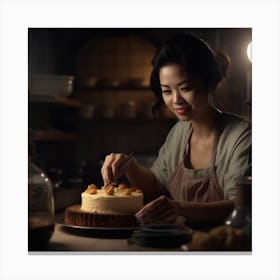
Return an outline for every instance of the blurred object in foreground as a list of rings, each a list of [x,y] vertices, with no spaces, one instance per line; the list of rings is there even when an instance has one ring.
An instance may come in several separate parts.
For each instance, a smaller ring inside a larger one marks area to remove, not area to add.
[[[235,208],[229,217],[225,220],[225,225],[230,226],[234,228],[241,228],[245,229],[248,235],[251,236],[252,218],[252,178],[250,177],[244,177],[240,178],[237,184],[237,195],[235,201]]]
[[[43,250],[46,245],[50,239],[54,230],[54,222],[55,224],[54,214],[55,210],[53,192],[53,187],[51,182],[47,175],[30,161],[28,167],[28,250],[30,251]]]
[[[191,244],[189,248],[192,251],[251,251],[251,240],[244,229],[238,229],[223,225],[223,226],[216,227],[207,232],[200,231],[196,231],[193,233],[192,240]]]

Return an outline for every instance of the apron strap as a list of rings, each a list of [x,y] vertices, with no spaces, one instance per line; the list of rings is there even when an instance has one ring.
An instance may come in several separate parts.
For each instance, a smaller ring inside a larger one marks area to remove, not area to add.
[[[210,162],[209,170],[212,177],[214,181],[214,186],[215,188],[218,192],[224,199],[224,194],[222,190],[219,186],[219,183],[217,175],[215,168],[215,164],[217,152],[217,149],[220,137],[222,133],[223,128],[222,121],[222,115],[221,118],[220,117],[219,122],[218,127],[216,131],[214,143],[213,147],[212,154]]]
[[[211,159],[210,160],[210,166],[209,164],[210,169],[214,169],[215,165],[216,158],[217,152],[217,148],[222,131],[223,126],[222,125],[222,120],[223,119],[219,118],[219,122],[218,127],[215,133],[214,143],[212,151]]]

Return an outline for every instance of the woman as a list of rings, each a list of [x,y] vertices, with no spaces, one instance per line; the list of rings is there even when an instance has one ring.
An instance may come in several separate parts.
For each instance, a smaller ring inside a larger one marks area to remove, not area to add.
[[[154,114],[164,103],[179,120],[170,131],[151,169],[141,166],[135,159],[131,160],[126,170],[126,175],[130,182],[142,189],[145,196],[154,199],[141,209],[135,216],[143,223],[158,222],[176,222],[177,217],[183,216],[189,224],[222,222],[230,213],[233,209],[236,192],[236,181],[243,176],[251,175],[251,124],[241,117],[220,111],[214,107],[211,101],[216,88],[224,76],[212,51],[205,42],[189,34],[177,34],[171,38],[159,48],[153,60],[153,69],[150,80],[152,89],[158,100],[154,108]],[[118,167],[127,156],[122,154],[109,154],[105,159],[101,172],[105,184],[114,180]]]

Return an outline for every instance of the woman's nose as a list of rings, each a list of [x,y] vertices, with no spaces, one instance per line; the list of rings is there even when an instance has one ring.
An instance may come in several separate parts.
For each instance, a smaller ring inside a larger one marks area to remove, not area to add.
[[[179,91],[175,90],[177,91],[174,91],[173,98],[173,103],[175,104],[182,103],[183,99]]]

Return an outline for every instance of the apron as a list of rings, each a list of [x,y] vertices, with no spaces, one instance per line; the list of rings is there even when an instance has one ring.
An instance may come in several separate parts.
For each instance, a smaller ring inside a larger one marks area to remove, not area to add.
[[[205,169],[191,169],[186,167],[185,163],[187,159],[187,154],[185,148],[182,162],[178,165],[173,173],[170,178],[168,185],[168,189],[171,196],[174,200],[179,201],[206,202],[222,200],[225,198],[223,192],[219,186],[215,168],[215,162],[218,144],[222,129],[221,122],[215,134],[214,143],[212,150],[209,167]],[[192,133],[192,128],[187,139],[189,144]]]

